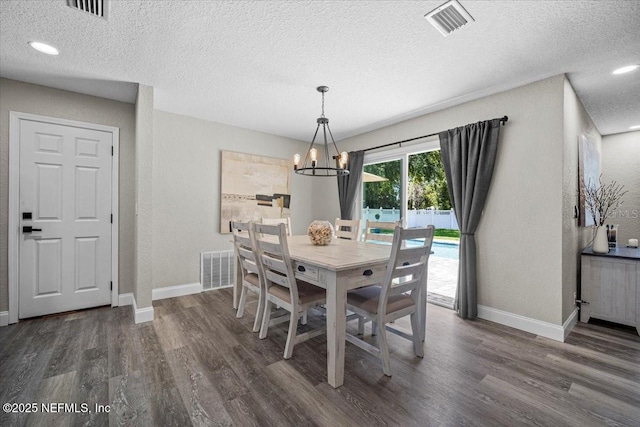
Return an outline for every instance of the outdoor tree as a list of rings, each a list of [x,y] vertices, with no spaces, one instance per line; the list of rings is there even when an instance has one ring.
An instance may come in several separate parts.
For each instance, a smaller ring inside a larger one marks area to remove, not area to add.
[[[430,207],[443,210],[451,209],[446,179],[439,150],[424,152],[409,156],[409,182],[408,209],[426,209]]]
[[[431,207],[444,210],[451,209],[446,179],[439,150],[409,155],[409,177],[407,203],[408,209],[425,209]],[[386,178],[387,181],[365,183],[363,200],[364,206],[374,209],[380,208],[387,209],[400,207],[401,199],[401,177],[400,160],[374,164],[366,165],[363,171]]]
[[[400,204],[401,178],[400,161],[392,161],[383,163],[364,165],[364,171],[387,179],[386,181],[374,182],[369,182],[364,184],[363,206],[374,209],[381,208],[386,209],[399,208]]]

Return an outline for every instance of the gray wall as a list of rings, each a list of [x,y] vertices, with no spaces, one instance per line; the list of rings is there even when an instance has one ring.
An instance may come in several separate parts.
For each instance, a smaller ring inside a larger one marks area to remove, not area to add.
[[[575,308],[574,292],[576,294],[580,277],[580,252],[590,241],[593,235],[592,227],[578,227],[578,220],[574,218],[574,206],[578,205],[578,182],[579,136],[584,134],[595,144],[599,151],[602,139],[594,124],[568,81],[565,77],[564,82],[564,129],[562,195],[562,322],[566,321]]]
[[[0,242],[0,311],[8,310],[8,174],[9,112],[14,111],[112,126],[120,128],[120,154],[119,217],[120,221],[119,232],[119,279],[120,293],[131,292],[134,278],[133,271],[133,237],[134,233],[133,220],[134,132],[134,105],[76,93],[0,78]]]
[[[220,214],[220,150],[236,151],[286,159],[291,159],[295,152],[303,153],[307,146],[304,142],[161,111],[154,110],[153,184],[153,268],[154,288],[199,282],[199,257],[201,251],[224,250],[232,249],[231,234],[219,234]],[[294,234],[303,234],[314,217],[314,208],[326,202],[314,194],[314,183],[321,180],[299,175],[292,172],[291,180],[292,226]],[[337,195],[337,187],[333,190]]]
[[[134,294],[137,308],[151,307],[152,297],[152,290],[154,286],[152,268],[153,231],[152,222],[154,206],[152,189],[153,185],[153,149],[154,145],[153,124],[154,120],[153,99],[153,88],[149,86],[139,85],[136,99],[135,114],[135,153],[136,157],[135,184],[135,279]]]
[[[355,150],[440,131],[478,121],[508,115],[510,121],[501,129],[501,137],[493,179],[481,222],[476,234],[478,245],[478,300],[481,305],[558,325],[563,323],[562,307],[563,249],[560,237],[563,225],[563,145],[564,76],[561,75],[403,122],[338,142],[340,149]],[[319,197],[327,201],[319,210],[324,219],[334,219],[339,212],[337,195],[334,195],[335,181],[318,190]]]
[[[630,238],[640,239],[640,131],[604,136],[602,142],[602,166],[603,180],[608,181],[614,180],[623,185],[628,192],[624,197],[624,202],[615,216],[606,222],[610,224],[619,224],[619,244],[626,245]]]

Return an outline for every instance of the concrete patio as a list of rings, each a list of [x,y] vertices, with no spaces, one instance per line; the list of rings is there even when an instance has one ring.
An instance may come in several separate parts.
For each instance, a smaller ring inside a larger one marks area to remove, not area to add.
[[[428,300],[433,303],[447,307],[452,309],[452,304],[449,299],[453,300],[455,297],[458,273],[458,265],[459,261],[442,257],[432,256],[429,259],[427,291],[428,289]],[[440,299],[438,296],[446,297]]]

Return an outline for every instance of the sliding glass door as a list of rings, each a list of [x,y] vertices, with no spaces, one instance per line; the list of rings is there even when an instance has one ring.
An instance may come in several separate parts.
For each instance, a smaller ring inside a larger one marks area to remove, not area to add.
[[[400,220],[404,227],[420,227],[428,225],[435,225],[436,233],[429,263],[428,298],[430,302],[452,308],[457,285],[459,229],[449,198],[447,184],[437,141],[365,156],[362,192],[362,226],[366,227],[366,220],[388,222]]]

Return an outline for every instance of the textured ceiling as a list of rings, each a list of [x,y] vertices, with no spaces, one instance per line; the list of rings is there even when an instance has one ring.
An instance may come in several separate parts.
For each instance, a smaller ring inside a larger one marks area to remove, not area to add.
[[[155,108],[303,140],[311,139],[320,110],[320,96],[314,88],[321,84],[330,86],[325,108],[336,140],[565,72],[602,135],[623,132],[640,123],[640,71],[620,76],[610,75],[614,68],[640,62],[640,1],[460,1],[476,21],[445,38],[422,17],[443,1],[111,1],[108,21],[68,8],[65,1],[0,1],[0,76],[125,101],[134,102],[137,82],[155,87]],[[36,52],[27,45],[28,40],[46,41],[61,50],[55,58]]]

